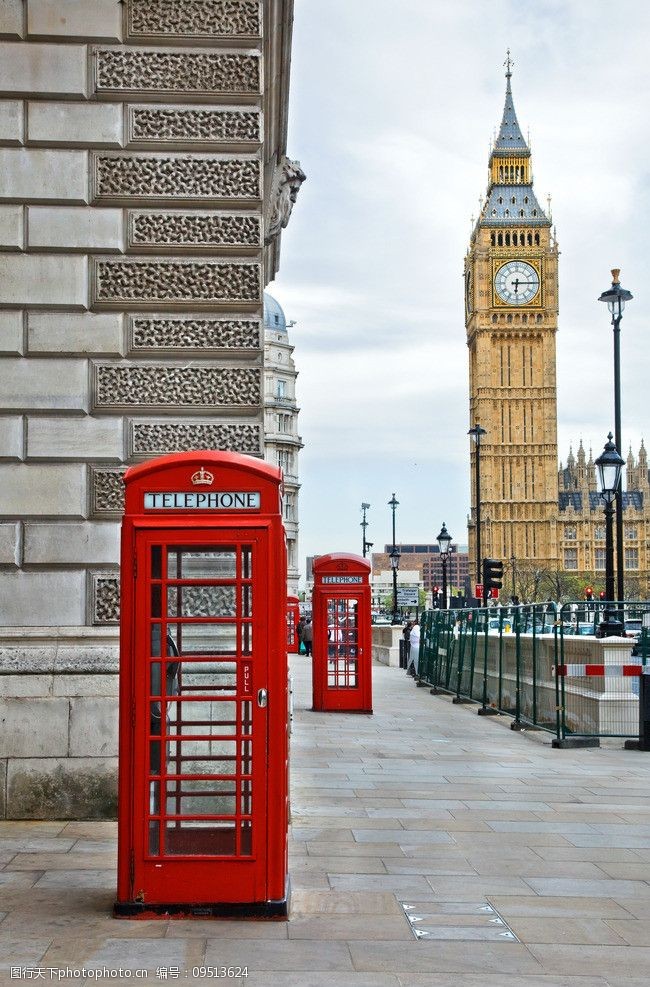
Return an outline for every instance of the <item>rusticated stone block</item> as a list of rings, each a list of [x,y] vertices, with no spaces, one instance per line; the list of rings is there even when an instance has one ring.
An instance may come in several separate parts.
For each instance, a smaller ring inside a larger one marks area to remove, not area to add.
[[[87,308],[87,261],[82,256],[35,254],[15,254],[5,253],[0,255],[0,303],[6,305],[57,308]]]
[[[123,320],[121,314],[109,313],[30,312],[28,314],[28,349],[30,353],[49,354],[63,353],[108,355],[121,356],[124,346]]]
[[[0,0],[0,37],[10,37],[17,38],[22,37],[24,32],[23,23],[23,0]]]
[[[24,536],[24,562],[29,565],[60,564],[77,564],[81,565],[116,564],[119,559],[119,525],[102,523],[26,522]]]
[[[129,144],[154,145],[162,143],[168,144],[199,145],[230,144],[260,142],[262,138],[261,112],[255,108],[191,106],[162,107],[150,105],[133,105],[128,107],[128,140]]]
[[[19,538],[20,532],[18,523],[2,523],[0,526],[0,563],[4,566],[16,566],[20,563],[19,554]]]
[[[90,620],[91,625],[119,625],[120,611],[120,580],[119,571],[113,570],[111,571],[90,573],[90,587],[89,598],[91,603]]]
[[[0,458],[7,460],[19,460],[23,459],[24,438],[24,429],[23,418],[20,416],[0,416]]]
[[[6,145],[19,145],[23,143],[23,133],[24,129],[23,122],[23,102],[16,100],[2,100],[0,103],[0,141]]]
[[[117,202],[133,200],[215,201],[220,200],[256,201],[261,197],[261,171],[259,159],[252,156],[235,158],[223,155],[170,153],[165,155],[144,152],[138,155],[113,153],[107,154],[96,152],[93,157],[93,197],[94,201]]]
[[[63,3],[59,0],[30,0],[27,4],[27,33],[29,37],[63,39],[89,39],[101,41],[120,41],[122,36],[122,8],[120,0],[67,0]]]
[[[6,201],[27,200],[34,202],[46,202],[54,200],[84,204],[87,198],[87,164],[86,153],[81,151],[0,148],[0,198]]]
[[[157,250],[167,247],[176,250],[199,250],[203,251],[233,249],[248,251],[262,247],[261,217],[247,213],[222,213],[213,211],[206,213],[173,211],[163,212],[130,212],[128,223],[128,244],[130,248]]]
[[[182,420],[171,421],[164,419],[158,420],[130,421],[129,426],[129,458],[138,459],[147,459],[155,456],[191,450],[222,450],[233,451],[254,456],[260,456],[262,452],[262,427],[259,423]]]
[[[0,206],[0,249],[5,250],[22,250],[24,246],[24,208],[20,205],[9,205],[5,206]]]
[[[9,763],[7,773],[7,819],[115,819],[117,812],[117,757],[73,758],[23,758],[12,759]]]
[[[0,353],[5,354],[19,355],[23,349],[23,312],[16,310],[10,310],[6,311],[0,311]],[[0,290],[0,301],[1,299],[1,288]]]
[[[123,418],[65,417],[61,416],[54,418],[36,416],[28,418],[27,429],[27,460],[43,459],[77,461],[88,459],[121,462],[123,458]]]
[[[0,361],[0,408],[8,410],[22,410],[26,409],[86,411],[88,386],[86,362],[81,360],[55,360],[16,358],[6,358]]]
[[[171,306],[179,304],[209,305],[247,303],[259,303],[261,292],[261,266],[254,262],[227,261],[222,262],[202,259],[184,260],[159,258],[143,260],[130,259],[114,260],[107,258],[95,258],[93,270],[93,304],[99,306],[159,306],[162,301]]]
[[[214,98],[259,94],[261,81],[259,53],[188,49],[163,49],[153,50],[127,49],[119,47],[94,49],[94,84],[97,95],[166,95],[177,98],[184,96],[196,97],[203,96]]]
[[[184,0],[183,4],[175,0],[127,0],[127,32],[129,39],[138,40],[165,38],[231,38],[252,39],[260,36],[262,28],[260,0]]]
[[[113,103],[47,102],[28,102],[27,119],[27,142],[32,145],[39,144],[74,146],[85,146],[120,147],[122,143],[123,120],[121,104]]]
[[[124,248],[124,235],[122,211],[118,209],[106,209],[81,206],[66,207],[62,206],[33,206],[28,208],[28,243],[30,248],[41,249],[90,251],[94,250],[122,252]]]
[[[52,627],[68,625],[81,626],[85,619],[85,581],[83,572],[61,569],[55,571],[0,571],[0,617],[5,627]],[[7,651],[12,652],[12,648],[8,646]]]
[[[37,95],[66,97],[75,96],[83,99],[86,95],[86,49],[85,45],[65,44],[19,44],[4,41],[0,46],[0,93],[8,95],[24,95],[32,98]]]
[[[139,407],[146,408],[169,407],[202,408],[259,406],[260,400],[261,372],[258,368],[166,365],[162,364],[138,365],[96,364],[93,369],[93,405],[96,410]]]
[[[118,752],[118,703],[114,697],[75,697],[70,699],[70,719],[69,752],[71,757],[89,756],[94,757],[116,756]]]
[[[22,698],[0,698],[0,721],[3,727],[0,733],[0,757],[46,757],[65,756],[68,751],[68,725],[69,707],[68,700],[64,698],[42,698],[32,697],[29,703],[25,703]]]
[[[121,517],[124,510],[124,485],[122,479],[126,468],[105,468],[92,465],[89,469],[89,485],[91,496],[91,515],[96,518],[116,518]]]
[[[189,349],[210,351],[227,350],[249,350],[258,351],[261,347],[261,322],[255,319],[235,319],[227,317],[206,317],[136,316],[130,318],[129,329],[129,350],[137,352],[159,352],[163,350]]]

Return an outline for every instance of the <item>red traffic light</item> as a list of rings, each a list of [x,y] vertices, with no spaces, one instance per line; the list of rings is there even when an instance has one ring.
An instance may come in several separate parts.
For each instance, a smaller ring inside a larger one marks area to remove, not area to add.
[[[606,594],[604,590],[599,592],[599,599],[601,600],[605,600]]]
[[[436,595],[439,591],[439,588],[436,584],[436,586],[433,586],[433,591]]]
[[[585,599],[590,600],[593,598],[593,589],[591,586],[587,586],[584,590]]]

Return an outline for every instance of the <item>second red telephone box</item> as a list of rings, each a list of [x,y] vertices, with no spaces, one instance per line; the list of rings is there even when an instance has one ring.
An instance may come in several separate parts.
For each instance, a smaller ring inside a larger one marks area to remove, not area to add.
[[[287,653],[297,654],[299,651],[298,624],[300,619],[299,606],[299,601],[298,596],[287,596]]]
[[[313,709],[319,711],[340,711],[372,713],[372,662],[370,577],[371,565],[364,559],[353,554],[334,553],[318,557],[313,563],[314,585],[312,596],[313,620],[313,657],[312,661]]]

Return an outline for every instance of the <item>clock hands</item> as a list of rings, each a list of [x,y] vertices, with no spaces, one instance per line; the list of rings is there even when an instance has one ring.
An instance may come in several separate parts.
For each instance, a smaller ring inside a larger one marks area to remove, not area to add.
[[[523,286],[525,285],[534,286],[538,284],[537,280],[533,281],[521,281],[517,278],[513,281],[514,293],[517,294],[518,292],[518,288],[521,284]]]

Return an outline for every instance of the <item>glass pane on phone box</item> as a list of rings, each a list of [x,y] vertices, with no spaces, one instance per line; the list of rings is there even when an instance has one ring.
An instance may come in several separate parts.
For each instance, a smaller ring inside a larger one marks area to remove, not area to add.
[[[169,625],[169,629],[181,656],[190,655],[236,654],[237,638],[237,625],[233,623],[227,624],[195,624]]]
[[[220,695],[228,695],[236,693],[236,665],[232,662],[196,662],[182,661],[180,677],[182,684],[182,693],[212,693]]]
[[[196,855],[231,856],[236,853],[236,824],[232,821],[208,820],[169,820],[166,825],[165,838],[165,855]]]
[[[233,578],[237,576],[236,567],[237,554],[235,547],[229,546],[217,549],[211,547],[185,546],[167,550],[167,579],[210,579]]]
[[[168,703],[170,723],[175,729],[170,728],[169,732],[184,735],[205,735],[222,736],[236,733],[236,702],[226,703],[206,701],[198,702],[184,700]]]
[[[218,586],[182,585],[180,586],[168,586],[167,593],[167,612],[170,617],[182,616],[187,617],[232,617],[236,616],[235,586]]]

